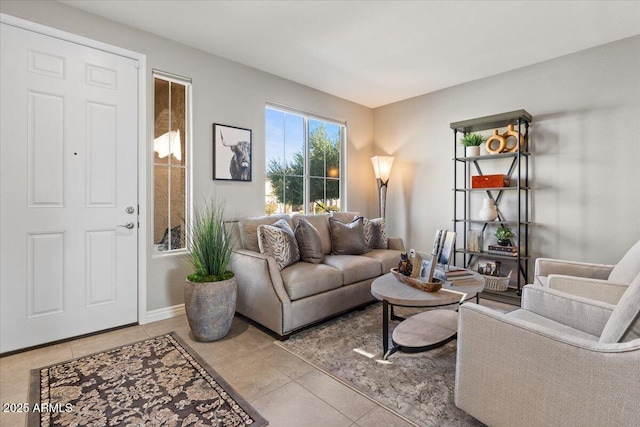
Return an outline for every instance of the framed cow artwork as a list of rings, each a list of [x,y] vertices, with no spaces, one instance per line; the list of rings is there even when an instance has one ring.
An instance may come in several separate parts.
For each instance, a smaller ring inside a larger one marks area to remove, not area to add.
[[[252,131],[248,129],[214,123],[213,126],[213,180],[245,181],[249,183],[252,179],[251,168],[252,136]]]

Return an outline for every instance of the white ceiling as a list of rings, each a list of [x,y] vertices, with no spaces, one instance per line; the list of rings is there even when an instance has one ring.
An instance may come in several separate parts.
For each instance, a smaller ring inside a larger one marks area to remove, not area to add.
[[[640,1],[274,1],[179,1],[59,0],[66,4],[109,19],[159,35],[370,107],[379,106],[536,63],[609,42],[640,34]]]

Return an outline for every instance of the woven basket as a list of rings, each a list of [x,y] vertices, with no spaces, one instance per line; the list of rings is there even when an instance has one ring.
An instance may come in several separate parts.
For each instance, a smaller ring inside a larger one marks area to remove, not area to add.
[[[492,276],[484,275],[485,283],[485,289],[495,291],[507,291],[510,279],[510,275],[506,277]]]

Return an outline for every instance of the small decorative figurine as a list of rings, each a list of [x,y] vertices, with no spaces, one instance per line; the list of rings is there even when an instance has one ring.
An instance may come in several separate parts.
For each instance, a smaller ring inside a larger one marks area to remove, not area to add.
[[[401,259],[398,265],[398,272],[406,276],[411,276],[413,268],[413,266],[409,259],[409,257],[407,253],[402,253],[401,255]]]

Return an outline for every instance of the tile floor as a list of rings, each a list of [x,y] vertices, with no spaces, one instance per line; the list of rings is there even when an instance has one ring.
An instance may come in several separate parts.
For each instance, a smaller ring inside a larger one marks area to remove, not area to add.
[[[2,404],[27,402],[29,370],[105,350],[173,331],[177,333],[217,371],[268,420],[271,427],[303,426],[334,427],[403,427],[413,425],[375,403],[274,344],[274,338],[240,317],[235,318],[229,335],[223,339],[212,343],[195,342],[191,337],[185,315],[161,321],[130,327],[0,358],[0,400]],[[21,414],[0,412],[0,427],[25,426],[25,417]],[[513,309],[514,307],[483,300],[482,304],[498,308]]]

